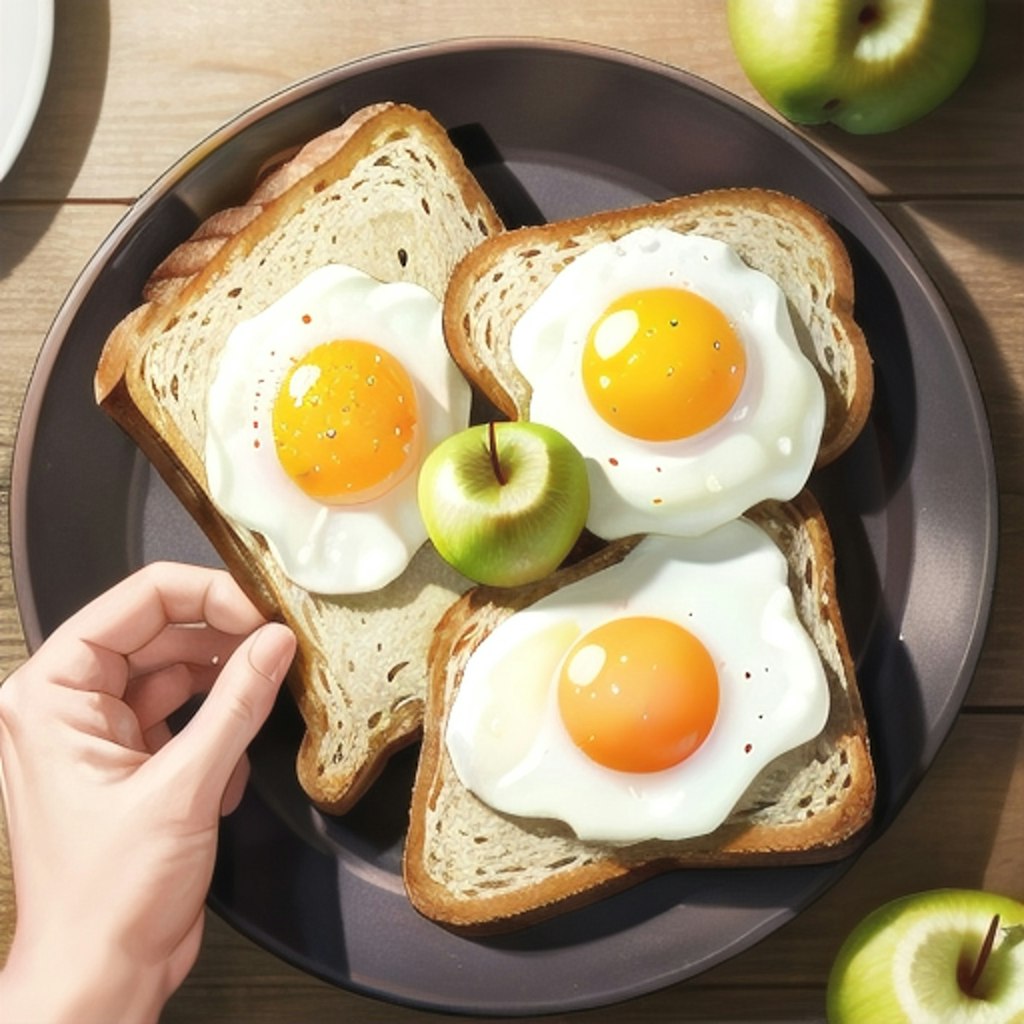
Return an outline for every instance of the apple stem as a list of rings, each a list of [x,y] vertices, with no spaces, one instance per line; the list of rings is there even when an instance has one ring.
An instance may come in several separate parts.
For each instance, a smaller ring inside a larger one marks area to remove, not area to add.
[[[876,4],[868,3],[862,7],[858,15],[858,20],[860,24],[865,26],[870,25],[877,21],[880,17],[880,13]]]
[[[972,971],[965,984],[962,985],[963,990],[967,996],[974,997],[975,990],[979,982],[993,950],[1001,916],[996,913],[991,922]]]
[[[498,453],[495,422],[493,420],[489,422],[488,439],[489,437],[489,453],[492,467],[496,480],[500,486],[505,486],[507,479],[501,465]]]

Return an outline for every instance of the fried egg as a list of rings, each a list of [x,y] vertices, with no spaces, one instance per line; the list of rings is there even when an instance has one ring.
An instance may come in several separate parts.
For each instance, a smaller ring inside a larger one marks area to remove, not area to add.
[[[499,813],[565,822],[580,839],[618,843],[681,839],[710,833],[724,822],[756,775],[777,756],[817,736],[829,712],[829,688],[817,649],[798,618],[782,553],[760,528],[740,518],[697,538],[647,535],[620,563],[563,587],[499,623],[469,656],[446,726],[446,746],[461,783]]]
[[[400,575],[427,536],[416,501],[417,470],[428,452],[443,439],[469,424],[470,388],[451,361],[441,331],[440,304],[428,291],[412,283],[382,283],[351,267],[330,264],[315,271],[255,317],[238,324],[227,339],[208,397],[205,459],[209,492],[223,514],[263,536],[287,576],[306,590],[329,594],[376,591]]]
[[[737,517],[764,498],[790,499],[804,486],[817,455],[825,416],[825,393],[816,370],[800,350],[783,292],[771,278],[747,266],[730,246],[711,238],[647,226],[586,251],[562,270],[515,324],[509,341],[512,360],[533,389],[527,418],[560,429],[587,458],[591,490],[590,530],[605,540],[645,532],[696,535]]]

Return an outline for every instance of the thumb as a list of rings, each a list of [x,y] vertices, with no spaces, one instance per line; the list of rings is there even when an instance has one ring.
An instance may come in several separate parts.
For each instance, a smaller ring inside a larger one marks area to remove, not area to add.
[[[222,798],[234,771],[248,746],[270,713],[282,681],[293,658],[296,646],[295,636],[289,628],[277,623],[268,623],[257,630],[239,646],[225,665],[207,696],[186,727],[168,743],[164,750],[191,779],[201,806],[207,807],[219,814]]]

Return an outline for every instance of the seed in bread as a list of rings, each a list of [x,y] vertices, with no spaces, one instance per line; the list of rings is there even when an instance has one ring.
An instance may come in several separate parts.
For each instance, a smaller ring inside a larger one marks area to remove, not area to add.
[[[577,581],[615,567],[640,540],[624,538],[535,585],[507,591],[479,587],[466,594],[446,615],[437,631],[422,750],[413,795],[403,866],[406,887],[413,905],[426,916],[460,932],[489,933],[525,926],[635,884],[656,873],[681,867],[723,867],[824,862],[848,854],[864,841],[874,806],[875,783],[864,714],[836,596],[832,545],[824,517],[809,491],[792,502],[765,502],[748,514],[784,553],[797,614],[817,650],[829,689],[828,719],[818,735],[770,762],[746,789],[723,824],[705,835],[683,840],[616,844],[582,840],[555,822],[497,813],[461,783],[444,743],[448,720],[473,652],[495,630],[517,612]]]
[[[96,399],[146,454],[209,537],[228,567],[266,615],[284,619],[298,635],[298,654],[288,681],[307,729],[297,756],[298,779],[314,804],[336,814],[347,810],[368,787],[394,749],[415,740],[421,726],[429,644],[438,618],[469,585],[425,543],[394,582],[373,593],[343,597],[316,594],[290,581],[262,535],[223,515],[210,498],[205,460],[207,398],[223,346],[235,325],[254,316],[319,268],[334,263],[349,265],[383,282],[409,281],[442,298],[454,265],[482,240],[502,229],[496,213],[439,123],[426,113],[401,104],[382,104],[355,113],[346,123],[309,144],[262,183],[245,206],[213,217],[160,265],[146,291],[149,300],[121,322],[105,344],[95,378]]]
[[[870,410],[873,391],[872,364],[864,337],[853,316],[854,284],[850,259],[842,241],[822,214],[793,197],[762,189],[722,189],[505,232],[482,243],[459,264],[445,297],[445,337],[456,361],[470,379],[510,418],[531,419],[532,388],[512,358],[510,336],[515,325],[561,271],[595,246],[616,240],[641,227],[655,227],[717,239],[729,245],[746,265],[764,273],[782,289],[800,348],[818,371],[826,396],[825,421],[816,462],[819,467],[837,458],[860,433]]]

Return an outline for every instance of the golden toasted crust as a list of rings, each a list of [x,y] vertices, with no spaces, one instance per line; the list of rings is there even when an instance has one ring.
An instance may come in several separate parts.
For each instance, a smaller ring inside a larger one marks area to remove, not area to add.
[[[286,157],[278,156],[271,167],[266,167],[255,189],[244,205],[217,211],[202,222],[189,239],[179,245],[154,269],[143,289],[143,298],[148,301],[168,302],[187,281],[206,267],[225,243],[237,235],[258,217],[267,205],[295,186],[307,175],[329,163],[349,141],[359,128],[394,105],[389,103],[379,103],[362,108],[351,115],[340,125],[317,136]]]
[[[724,825],[708,836],[677,842],[656,841],[620,846],[578,841],[556,823],[519,819],[492,811],[460,784],[445,748],[443,732],[469,656],[500,622],[552,592],[621,560],[640,538],[617,540],[595,555],[532,586],[507,591],[476,587],[450,608],[435,634],[422,752],[412,800],[403,869],[410,900],[421,913],[453,929],[476,933],[498,932],[523,926],[587,903],[663,871],[686,867],[719,867],[805,863],[835,860],[862,843],[874,806],[875,784],[865,720],[836,596],[832,546],[824,517],[809,491],[791,503],[766,502],[750,515],[784,551],[790,566],[790,584],[801,620],[819,649],[829,684],[831,708],[823,734],[773,762],[756,779]]]
[[[723,189],[511,231],[490,238],[465,257],[453,275],[445,300],[445,333],[453,358],[495,405],[511,418],[529,418],[530,387],[514,365],[508,351],[512,326],[562,269],[592,246],[616,239],[642,226],[661,226],[683,232],[710,236],[730,244],[747,264],[770,275],[784,290],[800,345],[818,370],[826,391],[827,413],[817,464],[824,465],[846,450],[859,433],[869,414],[873,392],[872,364],[864,336],[853,316],[854,281],[848,254],[837,234],[819,212],[793,197],[762,189]]]
[[[262,537],[222,517],[208,493],[204,460],[207,393],[223,344],[235,324],[256,314],[320,265],[346,262],[381,280],[413,280],[441,299],[453,266],[480,241],[503,226],[441,126],[426,113],[398,104],[383,104],[356,113],[348,122],[310,143],[261,182],[246,205],[213,215],[163,262],[146,289],[147,300],[114,329],[100,357],[94,383],[97,401],[142,449],[215,546],[226,565],[265,614],[285,620],[298,635],[298,651],[289,682],[307,729],[296,762],[301,785],[317,805],[336,814],[347,810],[368,787],[392,751],[416,738],[421,724],[428,647],[437,618],[470,585],[425,544],[398,580],[373,594],[336,598],[307,593],[287,579]]]

